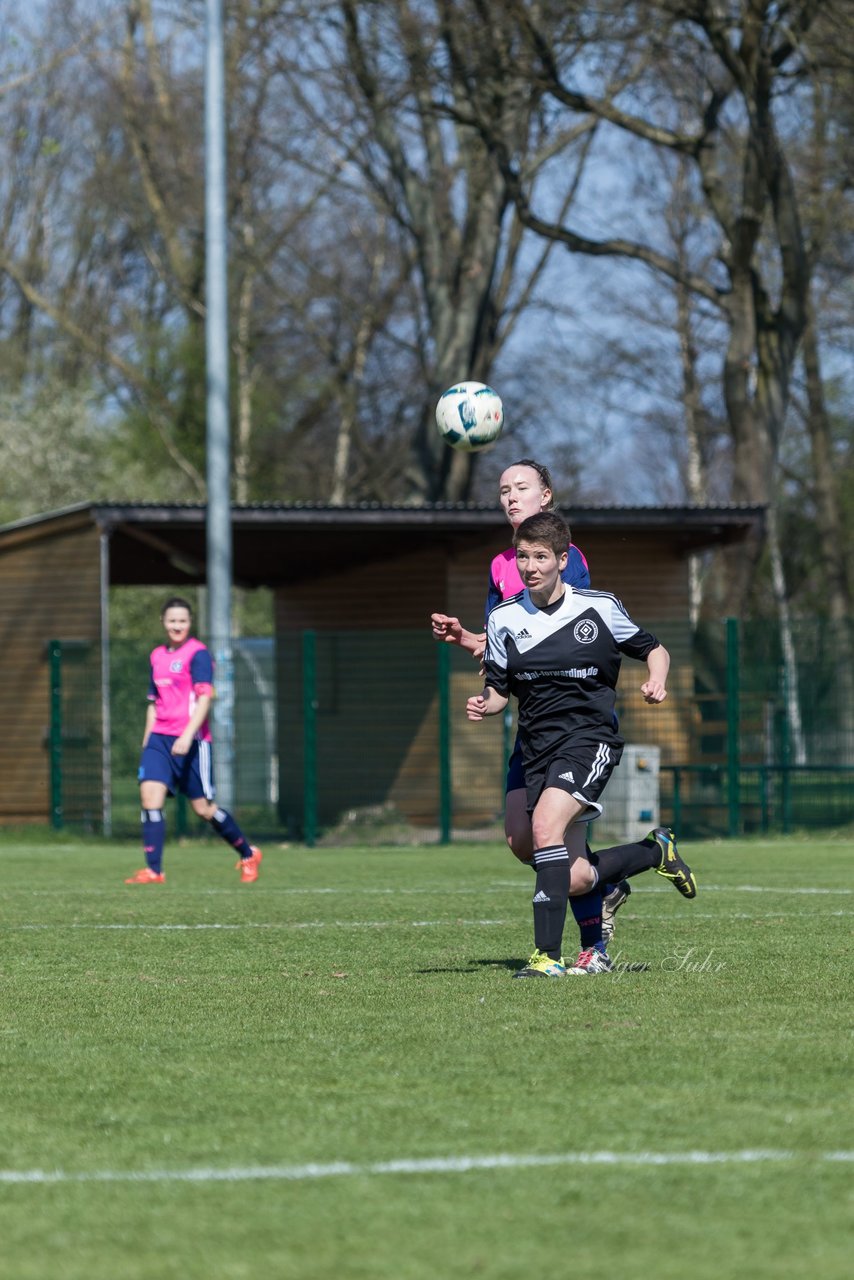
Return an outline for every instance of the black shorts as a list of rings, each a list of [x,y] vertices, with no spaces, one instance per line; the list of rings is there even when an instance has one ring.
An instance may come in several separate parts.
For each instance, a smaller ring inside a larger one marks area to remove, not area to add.
[[[518,789],[525,789],[526,784],[524,763],[520,741],[517,733],[508,763],[505,785],[505,794]],[[616,714],[613,714],[613,726],[615,733],[618,732],[618,722]],[[614,749],[618,751],[615,759],[618,763],[622,746]]]
[[[528,812],[532,813],[544,789],[554,787],[567,792],[586,807],[575,821],[591,821],[602,814],[602,807],[598,800],[613,770],[619,762],[623,751],[623,742],[584,741],[567,743],[541,764],[536,762],[524,765]]]

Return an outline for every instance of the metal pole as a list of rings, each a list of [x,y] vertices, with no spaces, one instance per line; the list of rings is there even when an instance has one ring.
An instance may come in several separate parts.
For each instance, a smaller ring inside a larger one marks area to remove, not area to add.
[[[318,815],[317,798],[317,705],[316,682],[316,636],[313,630],[305,630],[302,637],[303,691],[303,749],[304,767],[303,790],[303,840],[309,848],[316,844]]]
[[[227,293],[225,100],[222,0],[206,0],[205,155],[206,294],[207,490],[207,581],[209,596],[209,636],[216,666],[215,680],[217,692],[212,725],[216,757],[218,798],[226,808],[234,802],[234,675],[231,636],[232,542],[230,495],[229,368]]]
[[[726,618],[726,631],[727,755],[728,833],[731,838],[740,834],[741,817],[740,810],[740,668],[738,619]]]
[[[444,844],[450,843],[452,838],[452,810],[453,806],[452,789],[450,715],[450,650],[448,645],[442,643],[437,646],[437,655],[439,735],[439,843]]]
[[[109,570],[110,534],[104,531],[100,538],[100,553],[101,667],[100,671],[101,689],[102,767],[102,826],[104,837],[112,836],[112,783],[111,760],[111,699],[110,678],[111,662],[109,612]]]
[[[61,641],[52,640],[48,643],[50,695],[50,809],[51,824],[54,829],[62,829],[64,822],[63,810],[62,709],[62,652]]]

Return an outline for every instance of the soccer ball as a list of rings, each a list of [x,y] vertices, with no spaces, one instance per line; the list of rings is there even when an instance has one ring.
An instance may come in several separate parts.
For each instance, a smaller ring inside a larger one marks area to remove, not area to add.
[[[445,391],[438,401],[436,409],[436,420],[439,431],[446,443],[462,451],[477,451],[487,448],[498,439],[504,424],[504,413],[501,399],[493,389],[479,382],[468,381],[457,384]]]

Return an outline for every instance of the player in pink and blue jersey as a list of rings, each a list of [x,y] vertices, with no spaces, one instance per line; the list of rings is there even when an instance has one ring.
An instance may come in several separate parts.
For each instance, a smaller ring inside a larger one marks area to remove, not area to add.
[[[166,797],[180,791],[187,796],[195,813],[209,823],[217,833],[238,852],[242,883],[255,882],[262,857],[261,850],[249,843],[232,815],[216,804],[208,713],[214,696],[212,655],[204,644],[191,636],[192,610],[187,600],[175,597],[167,601],[160,615],[168,641],[152,650],[148,704],[139,773],[143,846],[147,865],[125,881],[129,884],[162,883],[165,879],[162,866],[166,827],[164,809]]]
[[[514,531],[529,517],[554,508],[553,483],[548,467],[527,457],[515,463],[502,472],[499,482],[499,501]],[[570,904],[580,929],[582,956],[604,946],[613,935],[615,911],[624,903],[630,892],[627,881],[616,885],[597,887],[591,894],[572,898]],[[520,861],[532,865],[534,846],[520,745],[517,738],[508,765],[505,793],[505,836],[510,849]],[[518,594],[525,588],[517,567],[515,546],[511,546],[494,557],[490,564],[485,619],[497,604]],[[478,659],[484,655],[486,632],[474,633],[465,629],[456,617],[435,613],[430,618],[435,639],[459,645]],[[570,587],[584,589],[590,586],[589,566],[583,552],[570,541],[567,548],[567,562],[560,575],[563,582]],[[582,851],[589,853],[582,827],[577,826],[568,833],[576,857]],[[581,966],[584,972],[595,973],[597,968]]]

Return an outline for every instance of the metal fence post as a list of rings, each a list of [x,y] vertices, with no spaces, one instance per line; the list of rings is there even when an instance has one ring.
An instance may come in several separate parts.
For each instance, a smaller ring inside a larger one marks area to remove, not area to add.
[[[442,643],[437,646],[439,767],[439,826],[440,830],[439,843],[448,845],[452,840],[452,810],[453,804],[451,762],[450,697],[450,683],[451,655],[449,646]]]
[[[781,795],[782,829],[784,834],[790,834],[792,829],[792,764],[793,746],[789,706],[789,700],[792,693],[786,664],[782,663],[781,670],[782,715],[781,720]]]
[[[317,835],[317,745],[316,644],[316,633],[311,630],[305,630],[302,639],[303,693],[303,747],[304,767],[303,790],[303,837],[306,845],[313,848]]]
[[[681,827],[682,812],[681,789],[681,770],[678,765],[673,767],[672,820],[674,830],[678,833]]]
[[[740,833],[741,820],[740,809],[740,684],[738,619],[726,618],[726,624],[727,759],[728,834],[732,838]]]
[[[52,827],[60,830],[63,826],[62,742],[62,650],[61,641],[51,640],[48,645],[49,667],[50,713],[49,755],[50,761],[50,818]]]

